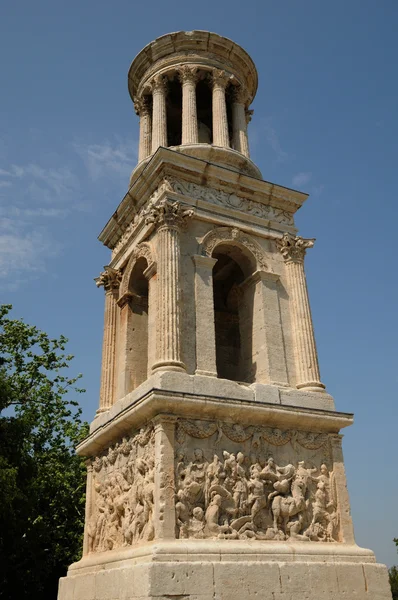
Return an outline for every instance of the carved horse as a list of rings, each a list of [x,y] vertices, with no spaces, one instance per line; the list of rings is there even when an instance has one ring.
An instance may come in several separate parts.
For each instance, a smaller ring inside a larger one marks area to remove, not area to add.
[[[273,516],[274,527],[275,531],[278,531],[278,522],[282,519],[282,528],[285,533],[286,531],[286,527],[288,522],[291,517],[303,511],[306,507],[305,495],[306,489],[305,482],[300,478],[296,478],[291,485],[291,496],[277,496],[273,499],[271,508]]]

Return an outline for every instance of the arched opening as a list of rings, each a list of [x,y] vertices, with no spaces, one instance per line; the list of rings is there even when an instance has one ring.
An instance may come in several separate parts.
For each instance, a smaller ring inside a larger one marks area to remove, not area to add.
[[[199,143],[211,144],[213,139],[212,124],[212,92],[207,79],[206,78],[198,81],[196,88],[197,117],[198,121],[198,133]]]
[[[130,391],[134,389],[147,379],[148,359],[148,281],[144,274],[148,266],[146,258],[140,257],[136,262],[132,271],[129,284],[129,290],[131,297],[129,302],[130,314],[128,333],[128,348],[131,378],[130,383],[131,387]]]
[[[181,84],[177,78],[176,78],[168,82],[167,87],[166,119],[167,121],[167,136],[168,146],[176,146],[181,145],[182,139],[182,88]]]
[[[221,244],[216,247],[212,257],[218,259],[213,268],[213,288],[217,375],[221,378],[250,383],[254,380],[254,372],[252,358],[253,305],[253,299],[247,291],[241,285],[244,281],[254,270],[252,262],[236,245]]]

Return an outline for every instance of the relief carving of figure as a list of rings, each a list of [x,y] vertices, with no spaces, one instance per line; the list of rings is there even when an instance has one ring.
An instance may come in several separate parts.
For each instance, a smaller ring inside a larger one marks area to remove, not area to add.
[[[308,466],[303,459],[295,464],[289,463],[279,466],[271,455],[267,460],[257,448],[247,457],[241,452],[218,451],[216,446],[210,463],[202,450],[197,448],[192,453],[192,459],[184,469],[186,451],[179,450],[176,459],[176,524],[177,538],[201,538],[278,540],[293,539],[299,541],[335,541],[338,524],[337,507],[330,492],[332,475],[323,462],[320,467]]]

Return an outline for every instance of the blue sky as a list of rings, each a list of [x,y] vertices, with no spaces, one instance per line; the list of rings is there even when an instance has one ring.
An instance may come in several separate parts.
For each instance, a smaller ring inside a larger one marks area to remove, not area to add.
[[[398,3],[394,0],[337,0],[330,2],[315,0],[254,1],[248,4],[236,0],[145,2],[91,0],[62,2],[18,0],[3,6],[0,28],[0,53],[2,60],[0,143],[0,301],[14,304],[14,314],[55,336],[63,333],[69,338],[76,371],[83,372],[87,393],[82,401],[86,419],[92,419],[98,400],[103,313],[103,292],[96,289],[93,279],[109,259],[109,251],[95,239],[127,189],[128,178],[137,158],[138,123],[127,90],[127,71],[134,56],[153,39],[169,31],[199,29],[212,30],[241,44],[251,54],[259,73],[259,90],[252,107],[255,111],[250,130],[252,157],[267,180],[311,193],[296,219],[302,235],[317,238],[315,248],[308,253],[306,267],[323,380],[340,410],[357,414],[354,426],[345,432],[344,447],[357,544],[374,549],[379,562],[398,563],[393,537],[398,537],[397,400],[397,296],[396,237],[397,211],[396,180],[398,148],[397,97]]]

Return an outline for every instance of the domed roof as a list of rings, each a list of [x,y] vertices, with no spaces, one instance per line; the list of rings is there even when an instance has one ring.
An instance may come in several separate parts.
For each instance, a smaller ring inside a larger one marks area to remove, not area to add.
[[[247,88],[249,103],[253,100],[257,90],[258,78],[256,67],[247,52],[239,45],[227,38],[211,32],[194,30],[196,31],[183,31],[166,34],[153,41],[143,48],[133,61],[128,74],[128,85],[130,96],[134,99],[152,75],[162,69],[175,66],[184,63],[195,63],[226,70],[236,77],[241,85]]]

